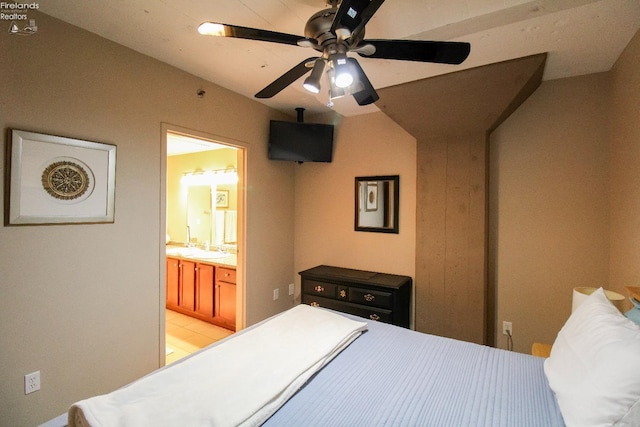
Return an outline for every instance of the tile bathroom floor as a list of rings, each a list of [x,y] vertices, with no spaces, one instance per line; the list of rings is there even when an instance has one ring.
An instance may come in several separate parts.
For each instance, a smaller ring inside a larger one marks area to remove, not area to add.
[[[234,332],[167,309],[166,312],[166,345],[167,349],[166,362],[167,365],[176,361],[192,353],[232,334]]]

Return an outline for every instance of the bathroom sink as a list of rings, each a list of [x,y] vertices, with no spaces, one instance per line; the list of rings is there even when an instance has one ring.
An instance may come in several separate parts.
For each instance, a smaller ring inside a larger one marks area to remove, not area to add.
[[[215,259],[224,257],[228,256],[228,253],[221,252],[217,251],[209,251],[197,249],[189,253],[189,254],[182,255],[188,258],[194,258],[207,260],[210,259]]]
[[[190,248],[190,250],[183,252],[181,256],[188,258],[207,259],[211,259],[220,258],[228,255],[229,254],[217,251],[210,251],[194,248]]]
[[[167,248],[166,251],[166,255],[181,256],[182,256],[186,253],[192,249],[190,248],[173,247],[171,248]]]
[[[166,254],[170,256],[180,256],[186,258],[190,258],[206,260],[221,258],[225,257],[229,255],[227,252],[213,251],[209,251],[197,248],[179,247],[172,248],[166,248]]]

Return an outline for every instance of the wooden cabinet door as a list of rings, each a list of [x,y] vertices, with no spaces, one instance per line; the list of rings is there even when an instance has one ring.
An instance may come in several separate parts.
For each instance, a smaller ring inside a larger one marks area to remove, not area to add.
[[[216,290],[218,295],[217,302],[217,316],[229,327],[235,330],[236,312],[236,285],[224,282],[218,282]]]
[[[195,303],[196,263],[189,261],[183,261],[181,263],[181,272],[180,295],[179,304],[181,308],[193,311],[195,310]]]
[[[180,260],[175,258],[166,258],[166,304],[167,308],[177,308],[179,301],[179,290],[180,268]]]
[[[196,312],[209,318],[214,318],[214,267],[206,264],[198,264],[197,268],[196,295]]]

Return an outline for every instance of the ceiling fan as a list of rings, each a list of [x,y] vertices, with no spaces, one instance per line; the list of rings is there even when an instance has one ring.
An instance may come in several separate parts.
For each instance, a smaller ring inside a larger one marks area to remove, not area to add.
[[[334,105],[332,100],[351,93],[359,105],[367,105],[377,101],[379,97],[357,60],[346,55],[350,52],[354,52],[365,58],[374,58],[452,64],[461,64],[470,54],[470,44],[465,42],[372,39],[365,39],[365,26],[385,0],[325,0],[329,8],[320,11],[311,16],[307,22],[302,36],[232,25],[210,22],[205,22],[199,26],[198,31],[202,34],[256,40],[311,48],[319,52],[322,56],[306,58],[256,94],[255,98],[271,98],[311,70],[311,74],[305,79],[304,88],[313,93],[320,93],[320,83],[326,68],[329,85],[329,106]]]

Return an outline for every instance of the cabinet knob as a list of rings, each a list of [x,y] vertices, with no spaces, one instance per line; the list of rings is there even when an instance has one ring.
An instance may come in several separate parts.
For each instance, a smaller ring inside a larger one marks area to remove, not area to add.
[[[371,294],[365,294],[364,297],[365,300],[369,302],[373,301],[375,300],[375,296]],[[376,320],[378,319],[373,319]]]
[[[374,313],[369,316],[370,319],[376,321],[380,319],[380,315],[379,317],[378,315]]]
[[[323,286],[319,285],[316,285],[318,286],[314,286],[316,287],[314,288],[316,292],[320,292],[318,293],[324,292],[325,288]]]
[[[320,305],[320,304],[314,301],[309,304],[309,305],[313,307],[319,307]]]

